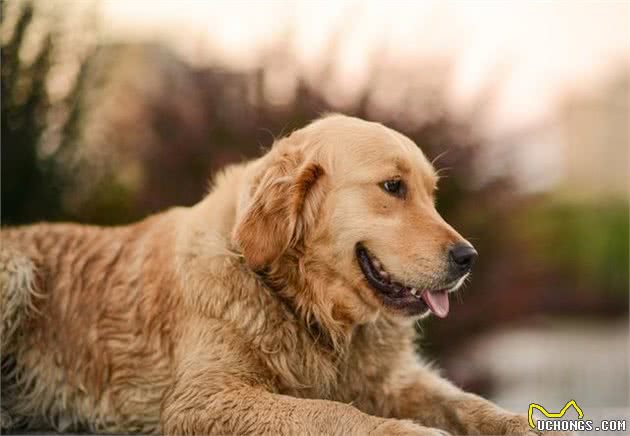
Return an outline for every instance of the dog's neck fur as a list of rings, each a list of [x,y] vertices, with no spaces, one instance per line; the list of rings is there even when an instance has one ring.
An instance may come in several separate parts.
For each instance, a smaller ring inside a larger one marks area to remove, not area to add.
[[[252,188],[248,184],[259,160],[248,163],[229,167],[223,173],[219,174],[209,195],[194,207],[193,221],[184,230],[186,237],[180,238],[182,250],[186,250],[185,244],[221,244],[226,257],[230,257],[240,265],[240,274],[249,274],[256,278],[261,292],[271,292],[305,324],[322,345],[332,348],[337,353],[347,350],[357,323],[347,311],[332,305],[330,299],[321,298],[327,294],[322,289],[331,289],[345,285],[331,277],[330,271],[315,271],[306,264],[304,247],[292,247],[279,258],[260,271],[253,271],[248,267],[231,238],[234,227],[237,223],[244,191],[248,191]],[[224,263],[214,255],[215,259],[204,259],[207,265],[217,262]],[[318,293],[317,287],[321,288]]]
[[[261,352],[267,347],[265,335],[276,338],[272,344],[285,343],[287,353],[279,352],[265,355],[287,393],[297,396],[331,398],[338,387],[338,376],[357,359],[369,359],[352,352],[356,344],[363,349],[374,347],[374,354],[390,353],[394,357],[413,344],[412,321],[391,319],[381,314],[367,323],[360,323],[347,308],[333,305],[331,293],[353,292],[330,271],[321,270],[321,262],[307,262],[315,255],[306,247],[291,248],[265,269],[263,279],[248,266],[232,240],[231,236],[238,219],[239,193],[247,188],[247,172],[255,162],[228,168],[218,177],[209,195],[192,208],[185,223],[178,230],[176,246],[176,267],[186,279],[180,286],[189,306],[202,310],[208,317],[223,319],[247,332],[252,319],[266,318],[264,325],[272,326],[270,330],[257,330],[252,337],[254,346],[260,341]],[[240,292],[241,305],[238,312],[225,304],[233,299],[216,298],[217,292]],[[226,289],[207,289],[208,283],[225,283]],[[239,283],[240,288],[231,288],[229,283]],[[241,276],[240,280],[233,280],[235,275]]]
[[[257,273],[264,285],[280,299],[305,325],[317,342],[337,353],[345,354],[349,347],[356,324],[354,320],[338,316],[342,313],[329,302],[320,300],[317,296],[322,294],[313,288],[317,286],[326,287],[336,285],[330,281],[321,279],[317,273],[311,272],[301,264],[301,260],[292,250],[265,270]]]

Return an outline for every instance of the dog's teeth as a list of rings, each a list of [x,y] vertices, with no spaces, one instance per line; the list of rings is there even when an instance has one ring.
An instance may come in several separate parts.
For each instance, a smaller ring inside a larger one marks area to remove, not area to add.
[[[415,288],[411,288],[410,291],[412,295],[416,296],[417,292],[417,289]]]
[[[379,261],[375,259],[373,261],[373,265],[378,269],[380,270],[381,265]]]

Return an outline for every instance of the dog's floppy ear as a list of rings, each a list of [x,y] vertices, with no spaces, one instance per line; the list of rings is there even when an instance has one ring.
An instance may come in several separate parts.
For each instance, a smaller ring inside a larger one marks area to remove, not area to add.
[[[324,174],[323,168],[315,162],[302,162],[300,152],[291,152],[282,154],[274,158],[269,166],[263,173],[254,189],[254,193],[241,218],[234,229],[233,240],[240,249],[249,267],[255,271],[260,270],[280,257],[288,248],[296,245],[303,236],[305,228],[312,219],[316,209],[313,196],[319,198],[321,194],[316,195],[312,192],[318,179]]]

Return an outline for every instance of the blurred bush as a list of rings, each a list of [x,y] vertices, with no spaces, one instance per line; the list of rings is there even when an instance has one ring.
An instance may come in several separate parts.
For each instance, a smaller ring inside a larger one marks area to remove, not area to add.
[[[589,207],[565,202],[550,201],[529,207],[515,222],[514,231],[524,244],[530,243],[529,252],[538,257],[537,261],[544,265],[552,266],[562,271],[563,275],[574,276],[575,283],[594,288],[600,288],[602,292],[618,292],[621,296],[627,295],[628,275],[628,243],[630,239],[627,206],[621,201],[617,202],[605,201]],[[527,225],[533,222],[537,225]]]
[[[20,59],[20,50],[33,16],[33,8],[29,4],[20,14],[11,36],[1,46],[1,78],[2,108],[1,112],[2,168],[2,222],[26,222],[40,218],[43,211],[47,211],[47,215],[54,217],[59,214],[60,175],[54,157],[41,157],[38,153],[38,148],[42,134],[45,128],[45,119],[49,104],[46,91],[46,80],[50,67],[50,58],[53,40],[50,35],[46,37],[45,42],[31,64],[25,66]],[[5,26],[5,13],[6,3],[2,2],[2,26]],[[34,202],[25,198],[25,192],[29,195]]]

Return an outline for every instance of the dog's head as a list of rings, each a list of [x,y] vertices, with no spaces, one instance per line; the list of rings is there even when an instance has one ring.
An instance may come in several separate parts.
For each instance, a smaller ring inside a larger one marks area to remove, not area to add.
[[[433,204],[437,177],[431,165],[416,144],[401,134],[379,124],[335,114],[319,120],[277,142],[269,153],[254,164],[242,196],[233,238],[250,268],[256,271],[269,269],[310,294],[311,304],[324,305],[333,318],[343,318],[352,322],[365,322],[381,312],[403,317],[417,317],[431,312],[441,317],[447,316],[449,308],[448,294],[456,290],[468,275],[477,254],[472,246],[439,216]]]

